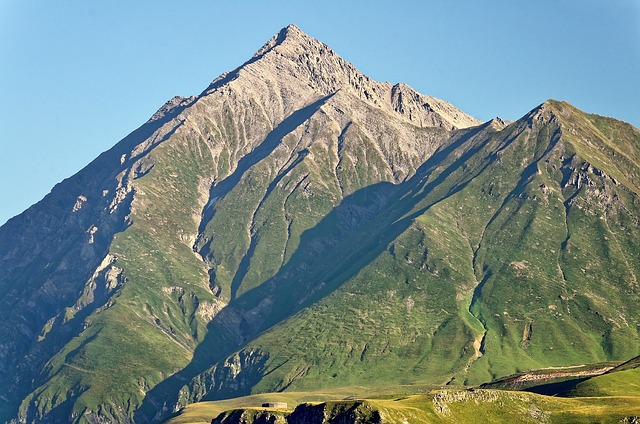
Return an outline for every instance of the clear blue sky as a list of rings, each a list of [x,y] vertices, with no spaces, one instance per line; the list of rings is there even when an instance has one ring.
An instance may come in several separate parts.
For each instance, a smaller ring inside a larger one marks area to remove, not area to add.
[[[176,95],[198,95],[216,76],[243,63],[280,28],[292,23],[322,41],[373,79],[409,84],[421,92],[445,99],[483,121],[496,116],[514,120],[549,98],[564,99],[587,111],[612,116],[640,126],[640,0],[584,0],[422,1],[328,0],[311,2],[266,0],[246,1],[48,1],[0,0],[0,225],[43,197],[56,183],[73,174],[148,119],[166,100]]]

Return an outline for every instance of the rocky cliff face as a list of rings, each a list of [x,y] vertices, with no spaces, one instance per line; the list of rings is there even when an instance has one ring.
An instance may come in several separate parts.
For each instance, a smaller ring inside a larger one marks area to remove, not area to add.
[[[1,417],[18,421],[145,422],[163,417],[190,402],[260,391],[415,382],[479,383],[524,368],[624,358],[637,354],[638,325],[639,183],[638,129],[616,121],[585,114],[565,103],[549,101],[511,125],[498,119],[482,124],[446,102],[416,92],[407,86],[372,81],[322,43],[291,25],[281,31],[242,66],[215,79],[199,97],[171,99],[149,121],[73,177],[61,183],[39,203],[0,228],[0,384],[9,395],[2,398]]]

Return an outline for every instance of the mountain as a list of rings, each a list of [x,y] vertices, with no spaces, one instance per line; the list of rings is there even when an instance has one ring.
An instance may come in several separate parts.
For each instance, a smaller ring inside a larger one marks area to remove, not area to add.
[[[197,97],[171,99],[150,120],[0,229],[0,418],[20,422],[147,422],[163,419],[190,402],[265,392],[410,385],[477,385],[527,369],[624,360],[640,354],[639,320],[640,226],[640,131],[624,122],[585,113],[564,102],[549,100],[515,122],[479,122],[445,101],[418,93],[406,85],[374,82],[326,46],[291,24],[272,38],[244,65],[217,78]]]

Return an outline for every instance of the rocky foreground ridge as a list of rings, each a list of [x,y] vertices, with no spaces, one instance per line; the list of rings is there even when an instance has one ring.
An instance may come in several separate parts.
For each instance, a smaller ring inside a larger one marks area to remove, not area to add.
[[[391,384],[479,384],[526,369],[627,359],[638,354],[640,244],[640,131],[626,123],[585,113],[564,102],[548,101],[512,124],[497,119],[483,124],[444,101],[418,93],[406,85],[374,82],[326,46],[292,25],[279,32],[246,63],[214,80],[199,96],[171,99],[146,123],[72,177],[60,183],[41,201],[0,228],[0,418],[17,422],[148,422],[162,419],[190,402],[257,392]]]

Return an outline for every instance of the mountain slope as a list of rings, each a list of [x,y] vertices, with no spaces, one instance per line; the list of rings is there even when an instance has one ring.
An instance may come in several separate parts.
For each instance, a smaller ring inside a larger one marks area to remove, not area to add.
[[[291,186],[307,209],[322,208],[289,224],[293,249],[298,235],[312,225],[346,193],[383,179],[397,181],[412,173],[453,126],[478,122],[442,101],[418,94],[406,87],[372,82],[325,46],[291,26],[280,32],[245,65],[213,82],[199,98],[175,99],[168,103],[150,121],[75,176],[59,185],[43,201],[2,227],[2,283],[6,315],[2,330],[3,386],[16,395],[3,406],[8,416],[14,414],[16,402],[33,390],[20,407],[20,415],[29,419],[55,420],[59,416],[109,417],[125,421],[148,389],[189,362],[197,345],[207,332],[206,324],[232,297],[217,263],[228,256],[231,266],[237,267],[249,246],[236,243],[213,260],[209,227],[216,228],[208,210],[202,210],[215,192],[230,189],[254,166],[274,173],[305,161],[298,176],[307,180],[304,186]],[[330,123],[333,139],[354,139],[363,146],[318,145],[318,160],[311,160],[309,144],[317,137],[312,131]],[[365,157],[378,159],[371,164],[370,174],[354,175],[352,162]],[[231,351],[242,337],[242,330],[231,321],[225,343]],[[343,117],[345,108],[362,117],[355,124]],[[336,173],[335,187],[328,187],[323,172]],[[319,165],[330,146],[337,159]],[[251,226],[249,216],[226,228]],[[391,134],[394,138],[380,140],[379,132]],[[307,195],[315,188],[323,195]]]
[[[242,66],[215,79],[199,97],[173,99],[140,128],[20,216],[0,228],[0,314],[0,383],[5,390],[0,418],[24,421],[143,422],[162,418],[189,402],[256,392],[396,384],[478,384],[528,368],[625,359],[638,354],[638,317],[640,143],[638,130],[626,124],[582,112],[565,103],[549,101],[509,126],[498,119],[482,124],[444,101],[414,92],[409,86],[374,82],[321,43],[291,25],[281,31]]]
[[[570,121],[561,115],[571,108],[571,119],[595,119],[562,103],[550,101],[506,128],[497,121],[453,135],[451,145],[442,148],[408,180],[395,186],[393,195],[373,220],[365,223],[341,243],[331,246],[333,252],[317,259],[294,284],[310,289],[329,287],[331,294],[252,341],[240,352],[211,368],[189,386],[196,399],[208,392],[215,398],[264,391],[328,389],[333,387],[420,383],[463,383],[477,384],[527,369],[624,359],[636,354],[637,326],[638,220],[638,200],[634,190],[609,177],[617,168],[598,169],[576,154],[576,139],[565,136]],[[635,138],[628,154],[637,154],[637,129],[617,136]],[[235,384],[229,384],[228,368],[241,368],[232,374]],[[326,234],[328,225],[317,231]],[[601,153],[588,150],[586,156]]]

